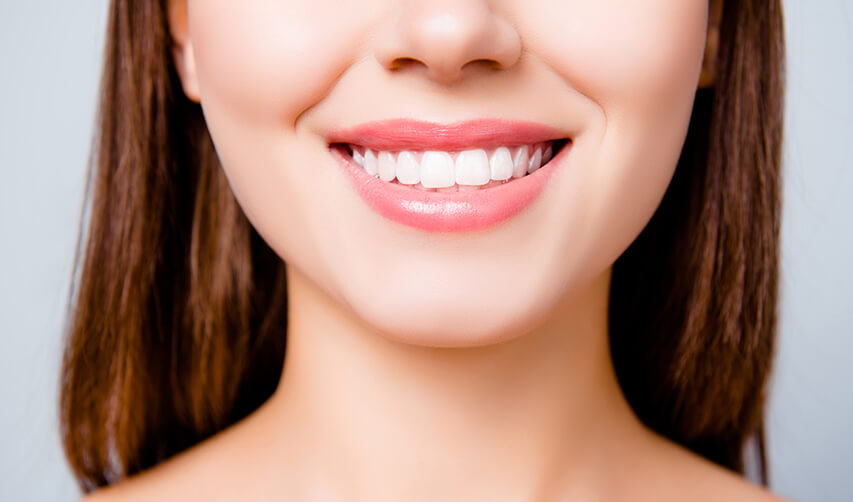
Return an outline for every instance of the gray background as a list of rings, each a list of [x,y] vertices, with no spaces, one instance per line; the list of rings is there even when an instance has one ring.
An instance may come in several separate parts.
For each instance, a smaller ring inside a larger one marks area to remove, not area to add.
[[[57,431],[55,400],[60,359],[60,337],[71,272],[95,102],[107,0],[3,2],[0,10],[0,278],[0,500],[19,501],[74,500],[77,492],[63,460]],[[853,149],[853,3],[848,0],[787,0],[786,7],[789,56],[785,198],[783,231],[781,333],[767,424],[773,490],[799,501],[838,502],[853,500],[853,368],[849,363],[853,349],[853,291],[853,223]]]

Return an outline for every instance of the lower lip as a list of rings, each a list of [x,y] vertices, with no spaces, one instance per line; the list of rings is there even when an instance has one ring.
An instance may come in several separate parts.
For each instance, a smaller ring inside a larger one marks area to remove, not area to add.
[[[464,192],[430,192],[383,181],[370,175],[354,163],[353,159],[339,148],[335,147],[330,150],[349,176],[357,192],[372,209],[382,216],[398,223],[424,231],[438,233],[457,233],[484,230],[497,225],[519,214],[539,197],[560,160],[572,146],[570,142],[562,148],[547,165],[521,178],[514,179],[500,186]]]

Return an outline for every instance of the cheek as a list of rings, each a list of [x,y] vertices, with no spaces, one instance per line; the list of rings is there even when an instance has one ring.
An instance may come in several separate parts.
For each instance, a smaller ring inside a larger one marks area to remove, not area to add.
[[[190,34],[194,49],[201,96],[206,115],[229,112],[253,123],[264,120],[286,125],[292,124],[301,113],[324,96],[336,79],[352,62],[367,32],[363,26],[370,22],[369,13],[379,10],[368,2],[359,2],[359,9],[341,7],[341,2],[331,0],[293,1],[259,0],[191,0],[189,12]]]
[[[367,1],[359,2],[358,9],[335,0],[290,1],[272,0],[189,0],[189,25],[203,110],[206,122],[232,188],[244,211],[274,248],[299,253],[292,241],[306,242],[293,236],[310,233],[310,209],[316,206],[301,187],[306,183],[305,169],[313,165],[310,156],[305,156],[296,127],[299,117],[327,94],[338,78],[355,60],[374,17],[381,9]],[[288,232],[263,232],[269,228],[279,228],[284,218],[287,222]],[[324,197],[322,186],[311,192],[313,196]]]
[[[593,2],[581,1],[555,2],[551,5],[552,17],[537,16],[538,31],[528,28],[531,51],[589,101],[598,107],[598,118],[576,138],[573,164],[563,174],[565,179],[558,185],[560,199],[570,201],[571,208],[552,215],[554,225],[561,223],[572,228],[571,237],[553,257],[554,264],[565,263],[567,256],[578,267],[604,268],[626,249],[650,219],[668,186],[680,155],[690,118],[702,64],[707,26],[707,2],[703,0],[598,0]]]
[[[708,10],[707,0],[608,0],[555,2],[542,12],[550,12],[549,16],[536,15],[530,36],[531,50],[559,72],[580,92],[599,103],[609,115],[610,107],[620,108],[626,105],[642,110],[665,108],[666,99],[672,91],[684,96],[685,90],[692,91],[698,81],[704,49]]]

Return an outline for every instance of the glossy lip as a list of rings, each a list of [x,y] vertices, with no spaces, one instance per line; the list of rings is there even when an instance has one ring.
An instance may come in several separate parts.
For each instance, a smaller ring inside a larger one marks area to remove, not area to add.
[[[349,129],[331,132],[327,137],[333,155],[343,167],[357,192],[374,211],[391,220],[423,231],[448,233],[467,232],[487,229],[511,218],[530,205],[539,196],[562,159],[572,147],[570,139],[549,163],[532,173],[495,187],[463,192],[427,192],[403,185],[383,181],[370,175],[355,163],[344,144],[361,146],[381,151],[419,150],[460,151],[465,149],[532,144],[569,139],[558,130],[541,124],[500,120],[480,120],[443,125],[427,122],[399,119],[387,121],[368,123]]]

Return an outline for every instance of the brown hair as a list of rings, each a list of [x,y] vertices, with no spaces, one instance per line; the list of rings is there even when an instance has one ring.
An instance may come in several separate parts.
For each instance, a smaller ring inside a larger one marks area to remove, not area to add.
[[[88,191],[86,232],[82,232],[62,373],[60,407],[62,435],[67,458],[83,489],[89,491],[150,467],[212,435],[255,410],[276,388],[284,360],[286,317],[284,264],[252,229],[227,186],[199,107],[185,98],[173,66],[165,0],[114,0],[110,9],[101,102]],[[744,0],[724,3],[714,89],[699,90],[681,161],[663,202],[646,229],[615,264],[610,306],[612,354],[621,386],[639,418],[659,433],[722,465],[742,472],[744,442],[761,431],[765,383],[770,368],[775,330],[783,57],[782,13],[779,0]]]

